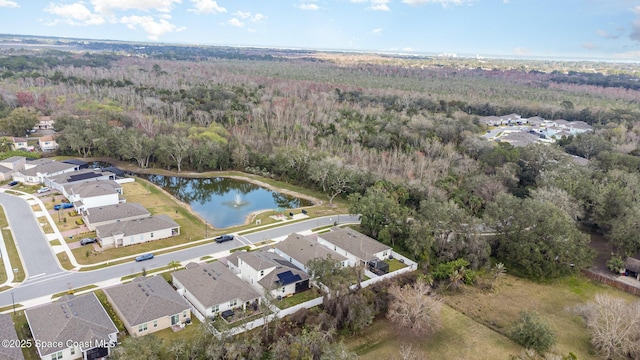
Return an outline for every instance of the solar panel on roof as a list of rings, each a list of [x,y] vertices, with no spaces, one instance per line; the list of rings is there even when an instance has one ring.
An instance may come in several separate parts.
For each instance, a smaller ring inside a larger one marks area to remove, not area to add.
[[[294,275],[291,271],[285,271],[285,272],[277,274],[278,279],[278,283],[283,286],[300,281],[301,280],[302,280],[301,276],[297,274]]]
[[[83,174],[78,174],[69,176],[68,181],[70,182],[74,182],[89,179],[97,177],[103,176],[102,174],[92,173],[85,173]]]

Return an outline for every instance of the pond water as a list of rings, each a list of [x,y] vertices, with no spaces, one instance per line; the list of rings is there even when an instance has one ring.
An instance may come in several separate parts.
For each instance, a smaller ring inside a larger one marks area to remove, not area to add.
[[[272,191],[251,183],[234,179],[217,177],[213,178],[191,178],[156,175],[143,175],[138,176],[145,178],[161,187],[183,202],[188,203],[195,212],[216,228],[224,228],[243,224],[250,213],[262,210],[290,209],[313,205],[308,200],[302,199]]]

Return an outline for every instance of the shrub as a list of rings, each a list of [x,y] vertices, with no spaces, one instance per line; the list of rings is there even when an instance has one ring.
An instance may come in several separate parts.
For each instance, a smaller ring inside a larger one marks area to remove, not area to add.
[[[607,267],[613,272],[617,274],[619,274],[623,271],[625,270],[625,264],[621,257],[619,256],[614,255],[611,259],[607,261]]]
[[[82,219],[79,219],[75,220],[76,225],[84,225],[84,221]]]
[[[546,322],[542,320],[536,312],[528,312],[522,311],[520,315],[519,319],[513,324],[510,335],[513,341],[528,349],[532,349],[541,354],[549,350],[555,344],[556,340],[555,335]]]

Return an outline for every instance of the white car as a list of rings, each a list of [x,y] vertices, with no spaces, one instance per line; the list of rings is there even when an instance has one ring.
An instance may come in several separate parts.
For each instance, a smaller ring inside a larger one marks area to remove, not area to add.
[[[50,188],[48,187],[43,187],[37,190],[38,195],[39,194],[40,194],[50,191]]]

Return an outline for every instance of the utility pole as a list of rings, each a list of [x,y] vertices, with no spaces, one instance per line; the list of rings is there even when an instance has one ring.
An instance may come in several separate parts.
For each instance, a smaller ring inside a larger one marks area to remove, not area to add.
[[[16,315],[15,306],[14,293],[12,290],[11,295],[12,299],[13,315]]]

